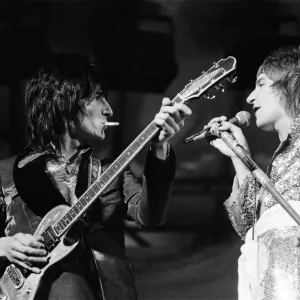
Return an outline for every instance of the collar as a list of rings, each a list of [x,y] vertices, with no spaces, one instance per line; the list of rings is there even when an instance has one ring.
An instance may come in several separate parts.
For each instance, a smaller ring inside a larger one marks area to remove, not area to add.
[[[93,152],[93,148],[86,143],[85,143],[77,148],[77,152],[69,159],[67,159],[56,150],[55,145],[51,143],[52,144],[49,144],[47,151],[50,151],[47,153],[50,153],[54,155],[58,158],[60,158],[71,163],[73,162],[79,157],[86,153],[89,155],[87,156],[91,156]]]
[[[287,141],[288,139],[290,142],[294,142],[299,139],[300,135],[300,117],[298,117],[293,120],[291,125],[289,129]]]
[[[64,158],[65,160],[65,157],[59,154],[55,148],[55,146],[51,143],[52,144],[48,144],[45,148],[45,150],[37,150],[34,148],[30,150],[28,154],[24,156],[24,158],[20,160],[18,164],[18,168],[21,168],[25,166],[30,162],[43,155],[48,154],[56,156],[58,158]],[[93,148],[89,146],[89,145],[85,143],[85,144],[78,147],[78,152],[77,152],[67,161],[71,162],[75,161],[78,157],[88,152],[88,156],[91,156],[93,152]]]

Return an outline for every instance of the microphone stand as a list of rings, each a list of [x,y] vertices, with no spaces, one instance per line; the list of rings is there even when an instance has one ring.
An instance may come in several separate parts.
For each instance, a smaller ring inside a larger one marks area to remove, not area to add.
[[[220,137],[233,152],[240,158],[247,168],[251,171],[254,176],[262,186],[266,188],[274,198],[286,211],[294,220],[300,226],[300,217],[298,213],[294,209],[282,196],[276,189],[275,187],[268,177],[258,166],[253,160],[250,155],[248,151],[242,147],[232,135],[227,132],[218,130],[217,126],[211,128],[211,133],[216,136]]]

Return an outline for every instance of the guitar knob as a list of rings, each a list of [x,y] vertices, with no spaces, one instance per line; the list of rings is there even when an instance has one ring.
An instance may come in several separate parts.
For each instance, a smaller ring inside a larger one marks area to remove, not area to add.
[[[24,291],[28,294],[29,294],[33,291],[29,288],[28,288]]]
[[[204,95],[204,98],[210,100],[215,98],[215,95],[207,93],[208,94]]]
[[[231,83],[235,83],[237,80],[237,76],[230,76],[232,77],[228,77],[227,80]]]

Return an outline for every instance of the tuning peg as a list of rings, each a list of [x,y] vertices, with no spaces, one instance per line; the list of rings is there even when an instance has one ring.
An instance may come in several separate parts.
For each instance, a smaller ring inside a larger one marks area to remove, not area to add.
[[[237,80],[237,76],[231,76],[226,79],[231,83],[235,83]]]
[[[216,90],[221,90],[221,92],[224,92],[224,88],[222,84],[219,84],[214,87]]]
[[[215,95],[207,93],[207,95],[206,93],[203,97],[206,99],[210,100],[215,98]]]

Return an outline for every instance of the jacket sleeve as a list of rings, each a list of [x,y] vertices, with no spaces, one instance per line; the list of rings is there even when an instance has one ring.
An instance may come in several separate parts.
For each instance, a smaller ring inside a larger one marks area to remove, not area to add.
[[[125,202],[127,205],[127,216],[141,227],[150,226],[148,227],[158,226],[164,223],[168,204],[173,182],[175,178],[176,168],[176,157],[171,147],[168,158],[164,161],[157,159],[149,149],[146,159],[142,184],[138,181],[130,170],[126,171],[124,174],[124,185],[123,189],[125,198]]]
[[[257,206],[256,201],[256,195],[259,190],[259,185],[254,178],[250,172],[249,173],[240,187],[238,183],[236,176],[233,183],[232,192],[229,198],[225,201],[224,205],[227,212],[230,220],[235,230],[242,239],[244,239],[247,232],[253,225],[254,217],[255,210]]]

